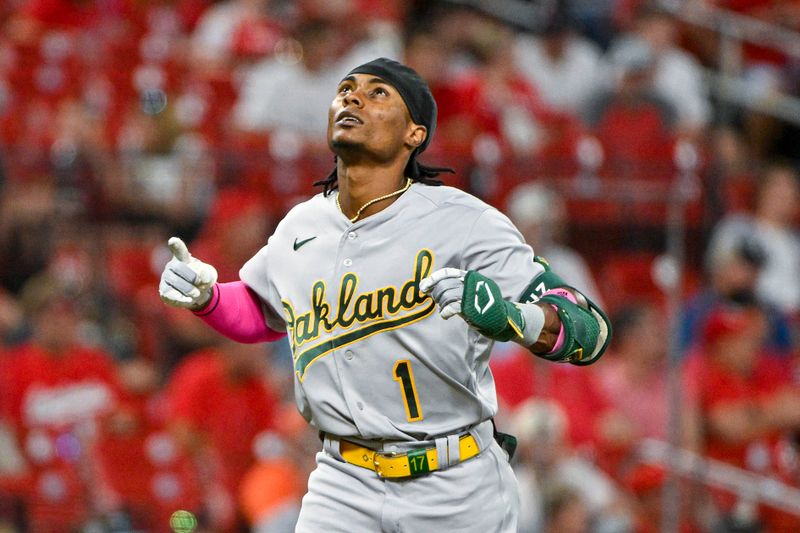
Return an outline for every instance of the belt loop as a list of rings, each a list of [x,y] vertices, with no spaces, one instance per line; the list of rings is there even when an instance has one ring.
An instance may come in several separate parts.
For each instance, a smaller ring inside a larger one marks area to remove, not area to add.
[[[448,466],[457,465],[460,461],[460,439],[459,435],[448,435],[447,438],[448,460]]]
[[[449,456],[448,449],[449,439],[446,437],[441,437],[436,439],[435,438],[435,442],[437,457],[437,469],[442,470],[446,469],[452,464],[449,460]]]
[[[340,450],[340,440],[336,438],[330,438],[326,433],[323,440],[323,449],[330,455],[336,459],[340,461],[344,461],[344,459],[341,455]]]
[[[491,420],[487,420],[472,427],[469,432],[475,439],[481,452],[489,448],[494,441],[493,434],[493,426]]]

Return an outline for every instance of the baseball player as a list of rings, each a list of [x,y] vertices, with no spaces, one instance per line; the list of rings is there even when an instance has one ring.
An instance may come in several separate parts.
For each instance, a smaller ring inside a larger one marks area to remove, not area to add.
[[[173,237],[169,243],[175,257],[165,267],[159,291],[166,304],[189,308],[226,336],[245,342],[273,340],[287,333],[293,353],[296,402],[301,413],[320,433],[323,442],[296,527],[298,532],[340,531],[344,532],[515,531],[518,505],[516,484],[508,459],[511,439],[495,432],[492,419],[498,409],[493,380],[487,364],[493,341],[513,341],[550,360],[588,365],[602,355],[611,336],[608,320],[592,302],[565,284],[538,259],[506,216],[469,194],[443,185],[435,177],[445,169],[426,167],[416,160],[430,142],[436,125],[436,104],[427,85],[411,68],[382,57],[353,69],[339,84],[328,114],[327,144],[336,156],[336,167],[327,179],[317,183],[325,190],[289,211],[263,248],[240,269],[240,282],[217,283],[214,268],[191,256],[182,241]]]

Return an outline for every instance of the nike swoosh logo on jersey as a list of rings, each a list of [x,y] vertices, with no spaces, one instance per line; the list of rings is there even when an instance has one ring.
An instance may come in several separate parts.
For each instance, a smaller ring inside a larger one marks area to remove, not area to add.
[[[301,247],[307,243],[315,239],[318,236],[314,236],[307,239],[300,241],[296,240],[298,239],[296,238],[293,245],[293,249],[296,251]]]

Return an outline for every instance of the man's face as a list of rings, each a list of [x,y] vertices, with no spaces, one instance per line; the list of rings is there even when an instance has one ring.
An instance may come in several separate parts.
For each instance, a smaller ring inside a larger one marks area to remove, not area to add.
[[[62,298],[55,298],[42,309],[37,312],[33,318],[33,330],[36,341],[44,348],[54,353],[60,353],[71,347],[75,342],[80,319],[77,309],[72,301]]]
[[[376,76],[368,74],[355,74],[347,77],[339,84],[337,93],[329,109],[328,126],[328,144],[333,152],[339,154],[354,152],[366,153],[380,161],[389,161],[395,159],[398,153],[406,149],[410,152],[425,139],[425,128],[414,124],[411,119],[404,101],[397,90],[392,86]]]

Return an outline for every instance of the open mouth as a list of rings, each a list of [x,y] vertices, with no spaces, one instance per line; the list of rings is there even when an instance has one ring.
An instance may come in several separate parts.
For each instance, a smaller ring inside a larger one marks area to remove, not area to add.
[[[344,126],[351,126],[363,124],[360,118],[353,114],[349,112],[341,112],[336,121],[336,124]]]

